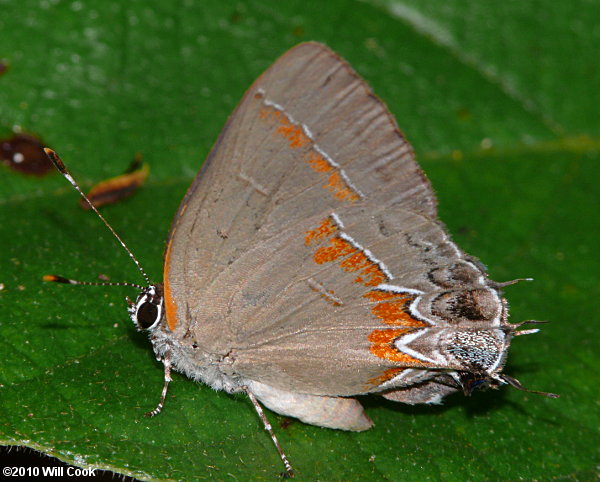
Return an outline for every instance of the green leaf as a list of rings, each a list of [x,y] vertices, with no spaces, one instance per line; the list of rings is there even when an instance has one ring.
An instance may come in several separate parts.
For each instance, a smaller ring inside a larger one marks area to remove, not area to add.
[[[547,319],[541,334],[515,339],[506,369],[528,387],[562,394],[556,401],[506,388],[469,397],[453,396],[442,406],[404,406],[373,397],[363,399],[376,428],[359,435],[313,427],[266,412],[301,480],[581,480],[595,478],[598,456],[598,321],[596,300],[600,297],[598,243],[600,85],[597,58],[599,9],[596,2],[573,2],[355,1],[148,2],[0,0],[0,57],[9,67],[0,77],[0,137],[8,137],[14,125],[35,134],[58,152],[84,187],[124,171],[137,151],[151,167],[149,182],[132,198],[102,211],[155,279],[160,280],[163,244],[173,213],[226,119],[250,83],[284,51],[302,40],[320,40],[347,58],[390,106],[439,194],[441,217],[461,247],[489,264],[492,279],[536,278],[508,289],[513,320]],[[96,218],[77,206],[78,196],[59,175],[31,178],[2,167],[0,174],[1,304],[0,444],[30,446],[78,466],[106,468],[143,479],[272,479],[283,467],[248,399],[215,392],[176,374],[162,415],[150,420],[142,416],[158,402],[163,375],[147,341],[129,323],[122,297],[136,295],[126,288],[61,286],[41,283],[42,274],[55,273],[88,281],[106,273],[113,281],[141,282],[135,267]]]

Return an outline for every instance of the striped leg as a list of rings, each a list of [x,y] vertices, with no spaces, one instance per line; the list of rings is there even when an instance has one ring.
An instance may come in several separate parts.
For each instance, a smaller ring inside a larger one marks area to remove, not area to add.
[[[170,351],[167,351],[164,356],[161,360],[164,366],[164,384],[160,400],[158,404],[155,409],[149,412],[145,413],[145,417],[153,417],[157,415],[161,412],[164,405],[169,383],[172,381],[170,373],[171,369],[171,362]]]
[[[285,467],[286,471],[284,475],[285,478],[290,478],[294,477],[294,473],[292,468],[285,454],[282,449],[274,432],[271,425],[266,417],[262,408],[260,404],[253,393],[246,387],[242,387],[250,399],[263,424],[265,429],[268,431]]]

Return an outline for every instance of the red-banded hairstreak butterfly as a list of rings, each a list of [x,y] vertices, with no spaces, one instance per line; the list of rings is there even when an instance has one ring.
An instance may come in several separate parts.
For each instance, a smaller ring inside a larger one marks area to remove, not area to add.
[[[148,332],[157,357],[164,365],[164,386],[158,406],[148,415],[157,415],[163,406],[172,368],[219,390],[247,393],[275,444],[290,476],[293,471],[259,405],[317,426],[354,431],[368,430],[373,424],[354,395],[373,394],[408,404],[437,403],[451,393],[507,384],[525,390],[518,381],[502,372],[511,338],[538,330],[517,330],[525,323],[509,324],[507,306],[500,289],[515,282],[497,283],[489,280],[482,264],[456,246],[437,217],[436,198],[409,145],[384,104],[346,62],[324,45],[304,42],[287,52],[254,82],[226,124],[203,167],[186,194],[173,220],[165,251],[163,283],[151,284],[140,266],[148,284],[128,309],[137,328]],[[46,150],[60,171],[79,189],[54,151]],[[52,275],[47,280],[86,284]]]

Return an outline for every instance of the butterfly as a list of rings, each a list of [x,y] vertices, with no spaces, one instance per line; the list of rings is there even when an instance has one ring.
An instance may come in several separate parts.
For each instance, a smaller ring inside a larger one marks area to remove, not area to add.
[[[172,368],[219,391],[247,393],[278,449],[289,476],[294,472],[260,406],[317,426],[354,431],[368,430],[373,424],[355,395],[374,394],[402,403],[440,403],[443,398],[459,390],[470,396],[474,389],[508,384],[524,390],[519,381],[502,373],[512,337],[538,331],[517,329],[525,323],[510,324],[502,288],[515,282],[499,283],[490,280],[483,265],[456,245],[437,216],[437,202],[432,187],[415,160],[414,152],[387,108],[349,64],[324,45],[308,41],[289,50],[253,83],[227,122],[201,170],[184,197],[172,223],[165,250],[163,283],[151,283],[141,268],[147,284],[128,310],[137,328],[148,333],[157,358],[164,364],[165,381],[159,405],[149,415],[157,415],[163,407]],[[76,185],[55,152],[46,150],[57,167]],[[48,280],[82,284],[52,274]]]

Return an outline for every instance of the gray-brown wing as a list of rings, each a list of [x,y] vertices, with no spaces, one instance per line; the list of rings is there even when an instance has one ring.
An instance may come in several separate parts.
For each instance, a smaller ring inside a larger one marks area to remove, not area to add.
[[[362,204],[409,209],[429,217],[435,217],[435,198],[428,182],[414,160],[412,149],[399,131],[393,118],[364,82],[345,61],[323,45],[307,42],[287,52],[253,84],[225,126],[201,173],[196,179],[182,202],[172,226],[165,258],[165,284],[170,305],[168,309],[181,327],[196,319],[202,305],[209,302],[204,294],[222,271],[230,268],[235,270],[239,257],[300,222],[327,210]],[[236,290],[234,285],[221,294],[226,300]],[[280,269],[285,271],[297,261],[290,259]],[[237,270],[239,282],[243,282],[244,272]],[[219,320],[226,326],[229,320]]]

